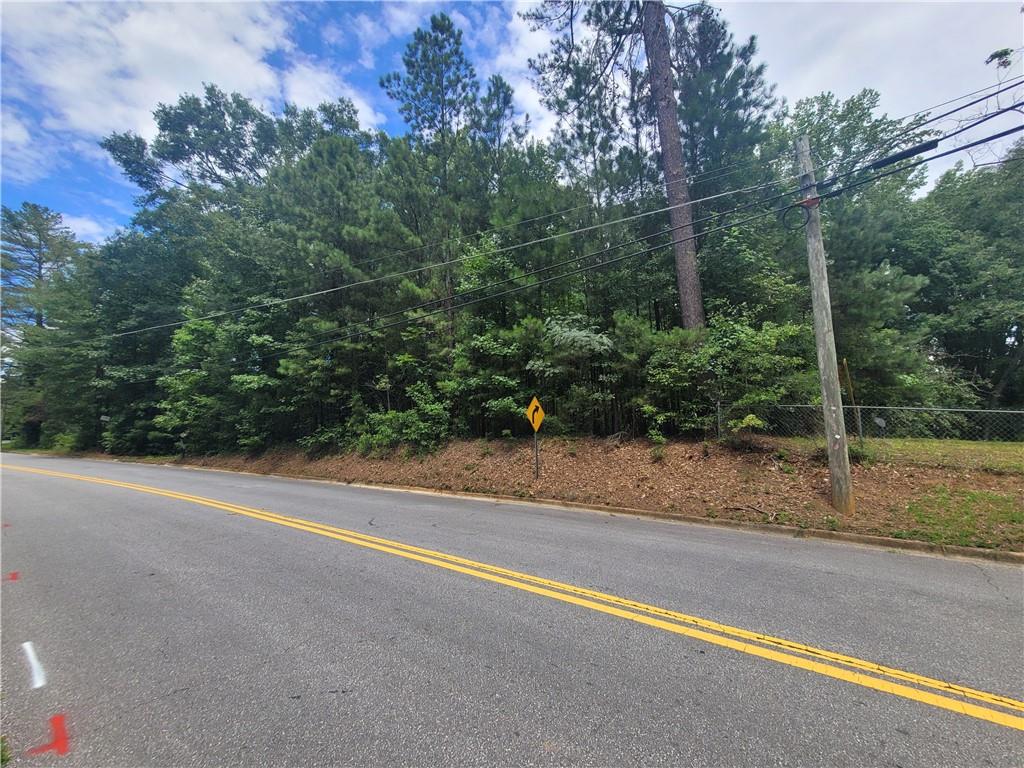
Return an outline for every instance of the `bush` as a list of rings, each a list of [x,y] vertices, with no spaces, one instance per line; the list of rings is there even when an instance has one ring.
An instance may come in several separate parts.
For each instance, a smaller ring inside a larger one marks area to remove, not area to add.
[[[850,464],[869,464],[875,461],[877,457],[876,451],[872,448],[864,444],[857,442],[848,442],[848,453]],[[828,466],[828,451],[826,447],[816,448],[811,455],[812,460],[825,466]]]
[[[765,429],[767,425],[764,421],[755,415],[749,413],[741,419],[731,420],[727,423],[728,433],[723,442],[730,448],[735,450],[750,451],[756,448],[753,440],[754,430]]]
[[[349,438],[349,432],[346,425],[337,425],[329,427],[320,427],[312,434],[298,439],[298,443],[310,456],[315,457],[334,450],[338,450],[347,446]]]
[[[51,448],[56,453],[71,453],[76,450],[78,441],[76,435],[70,432],[61,432],[51,437],[48,441],[47,447]]]
[[[852,464],[871,464],[876,460],[877,456],[875,449],[863,443],[855,442],[848,443],[848,451],[849,459]]]
[[[759,430],[764,430],[767,426],[765,422],[757,416],[751,413],[749,413],[741,419],[735,420],[729,420],[728,425],[730,431],[735,432]]]
[[[436,400],[434,392],[422,381],[407,388],[406,393],[414,405],[409,410],[372,413],[366,416],[367,429],[356,441],[356,448],[363,455],[386,455],[403,445],[410,446],[416,453],[425,453],[436,449],[448,438],[450,427],[447,407]]]

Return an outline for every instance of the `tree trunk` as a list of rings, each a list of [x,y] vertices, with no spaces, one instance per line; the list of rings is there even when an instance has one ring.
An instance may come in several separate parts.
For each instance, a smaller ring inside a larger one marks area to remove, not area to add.
[[[682,323],[685,328],[702,328],[705,324],[702,294],[696,260],[696,250],[688,190],[670,56],[665,5],[659,0],[646,0],[643,5],[642,18],[642,30],[650,78],[652,99],[656,114],[661,152],[661,162],[669,205],[673,240],[688,239],[673,246]]]
[[[38,245],[37,251],[35,255],[35,265],[36,271],[35,280],[33,284],[33,299],[38,303],[38,296],[36,293],[43,284],[45,273],[45,262],[43,236],[37,233]],[[34,308],[34,322],[36,326],[40,328],[44,327],[44,320],[41,308],[36,304]]]

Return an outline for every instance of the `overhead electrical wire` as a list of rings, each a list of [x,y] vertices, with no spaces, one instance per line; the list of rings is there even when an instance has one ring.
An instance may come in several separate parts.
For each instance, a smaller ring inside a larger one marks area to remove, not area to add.
[[[227,310],[222,310],[193,318],[148,326],[142,328],[110,334],[106,338],[118,338],[159,329],[182,326],[191,322],[203,321],[306,299],[420,273],[460,263],[471,259],[474,255],[465,255],[400,271],[298,295],[265,301]],[[489,256],[505,253],[567,237],[637,220],[669,211],[677,208],[686,207],[736,194],[741,194],[779,185],[794,177],[787,177],[778,180],[739,189],[727,191],[650,211],[646,211],[609,221],[585,226],[505,246],[489,251]]]
[[[971,96],[991,88],[997,89],[965,104],[960,105],[940,115],[932,116],[921,122],[907,127],[885,141],[887,152],[902,138],[918,131],[925,126],[945,119],[956,113],[986,101],[1000,94],[1018,87],[1024,84],[1024,77],[1020,77],[1011,82],[998,83],[933,106],[926,109],[897,118],[894,122],[902,122],[907,119]],[[874,147],[849,158],[843,162],[857,162],[876,151],[878,147]],[[833,176],[822,183],[827,183],[842,176]],[[957,134],[950,134],[939,139],[944,139]],[[930,142],[923,142],[917,146],[925,145]]]
[[[391,258],[462,241],[593,207],[593,203],[588,202],[572,207],[463,235],[392,252],[383,256],[339,266],[320,273],[322,277],[341,271],[368,267]],[[890,138],[887,143],[890,147],[903,136],[924,126],[981,102],[1024,83],[1024,77],[1011,82],[997,83],[962,95],[896,119],[899,122],[934,109],[994,88],[999,89],[980,98],[929,119]],[[781,153],[773,158],[744,161],[738,161],[696,173],[675,181],[652,185],[652,188],[663,189],[685,181],[690,184],[710,182],[756,166],[768,170],[773,164],[789,159]],[[642,193],[613,204],[617,206],[642,200],[646,193]],[[277,286],[308,280],[308,276],[270,283]],[[174,326],[170,323],[153,325],[143,330],[154,330]],[[223,311],[229,313],[249,309],[252,304]],[[110,335],[103,338],[110,338],[143,331],[139,330]],[[870,154],[873,149],[850,158],[855,161]],[[180,326],[192,320],[178,321]],[[717,174],[706,178],[700,178],[709,174]],[[222,242],[223,247],[231,248]]]
[[[444,261],[432,263],[402,271],[356,281],[343,285],[302,294],[295,296],[255,303],[207,314],[199,317],[152,325],[141,328],[118,332],[94,338],[86,341],[119,338],[155,330],[182,326],[192,322],[214,319],[253,310],[268,308],[282,304],[337,292],[386,280],[409,276],[431,270],[463,262],[473,257],[463,256]],[[655,210],[643,212],[611,221],[591,225],[530,240],[501,247],[490,253],[494,254],[503,253],[553,240],[624,223],[646,217],[663,213],[678,207],[685,207],[734,194],[740,194],[779,185],[797,175],[783,177],[773,181],[736,190],[730,190],[713,195],[695,199],[673,206],[666,206]],[[560,211],[535,217],[482,231],[473,235],[466,235],[432,244],[427,244],[411,249],[396,252],[392,255],[406,254],[429,247],[454,242],[511,227],[516,226],[588,207],[589,203]],[[1024,77],[1009,84],[1004,83],[996,84],[1000,88],[988,94],[922,123],[887,140],[890,145],[896,140],[909,132],[929,123],[981,102],[1021,84]],[[936,142],[946,139],[970,129],[984,121],[1017,107],[1019,103],[1012,106],[984,116],[978,121],[940,138]],[[825,188],[834,184],[840,179],[870,168],[870,165],[819,181],[819,188]],[[942,106],[992,88],[992,86],[985,87],[934,106]],[[762,163],[762,167],[767,168],[769,164],[785,159],[782,155]],[[722,170],[739,164],[734,163],[715,170]],[[343,269],[358,266],[353,264],[338,269]],[[748,207],[742,206],[725,214]],[[923,114],[927,109],[911,114]],[[872,151],[856,156],[862,157]],[[58,348],[57,344],[50,348]],[[587,258],[582,256],[577,259]]]
[[[473,293],[528,277],[612,252],[631,245],[635,245],[653,238],[687,228],[693,225],[715,220],[731,214],[757,207],[787,197],[800,191],[798,187],[768,197],[756,200],[736,207],[728,211],[713,214],[694,220],[690,224],[665,227],[655,232],[584,254],[576,256],[536,269],[468,290],[464,294]],[[450,301],[451,297],[440,297],[391,313],[362,321],[363,324],[371,325],[383,318],[421,309],[436,303]],[[693,239],[698,238],[717,230],[707,230],[694,234]],[[316,337],[336,333],[338,328],[312,335]]]
[[[1024,125],[1019,125],[1014,127],[928,157],[919,159],[913,162],[846,185],[837,190],[833,190],[819,195],[820,200],[830,198],[885,177],[906,171],[932,161],[993,141],[1024,131]]]
[[[586,209],[593,209],[597,207],[592,201],[571,207],[450,238],[390,252],[380,256],[330,268],[316,275],[322,278],[343,270],[363,269],[402,255],[407,255],[432,248],[437,248],[513,228]],[[617,207],[643,201],[650,192],[661,191],[667,187],[680,183],[687,182],[691,184],[706,183],[738,173],[749,167],[758,166],[765,168],[786,158],[780,156],[770,160],[739,161],[703,171],[665,184],[656,183],[646,184],[647,190],[611,203],[609,207]],[[269,285],[277,287],[308,281],[310,276],[301,277],[272,281]],[[221,246],[233,250],[227,244],[220,240]]]
[[[418,310],[434,304],[449,302],[457,298],[538,274],[640,242],[684,227],[678,226],[667,228],[659,232],[598,251],[541,268],[454,295],[433,300],[348,326],[363,325],[368,329],[362,333],[372,332],[386,326],[376,327],[377,320]],[[859,180],[820,196],[821,199],[834,197],[880,179],[944,157],[1024,130],[1022,125],[911,163],[905,166],[880,173],[863,180]],[[803,203],[797,203],[790,206],[786,206],[736,222],[709,229],[699,234],[692,235],[670,243],[653,246],[644,253],[748,223],[774,213],[783,212]],[[642,254],[640,252],[603,261],[591,267],[584,267],[564,273],[554,278],[570,276],[618,262]],[[737,212],[744,209],[776,200],[793,192],[787,192],[728,211],[724,214],[705,217],[703,221]],[[486,296],[482,299],[500,297],[505,292]],[[316,343],[328,343],[339,339],[333,338]],[[440,311],[448,311],[449,307],[442,307]],[[273,353],[260,359],[277,355]],[[337,333],[338,329],[326,333]],[[534,282],[527,287],[536,286]]]
[[[942,142],[951,139],[988,121],[1011,111],[1015,111],[1024,105],[1024,101],[1018,101],[1012,105],[984,115],[967,125],[961,127],[942,136],[933,138],[897,153],[876,160],[866,165],[837,174],[817,183],[818,189],[827,189],[841,180],[866,170],[874,170],[891,165],[935,148]],[[920,165],[919,162],[909,166],[901,166],[897,172]]]
[[[516,286],[494,294],[489,294],[460,303],[451,307],[443,306],[421,315],[378,326],[374,324],[364,330],[342,336],[282,349],[257,358],[263,360],[325,344],[345,341],[355,337],[422,320],[427,317],[502,297],[510,294],[533,289],[545,284],[587,272],[683,243],[704,235],[737,227],[772,216],[786,208],[780,208],[760,213],[741,220],[710,229],[699,235],[692,235],[665,243],[661,243],[635,252],[603,261],[595,265],[586,266],[541,279],[525,285]],[[451,297],[456,298],[483,290],[479,288]],[[516,276],[515,280],[544,270],[536,270],[526,275]],[[430,303],[436,303],[448,301],[447,297]],[[405,313],[414,309],[401,310],[401,315]]]
[[[742,220],[710,229],[699,235],[693,235],[666,243],[662,243],[645,249],[604,261],[599,264],[579,268],[535,281],[526,285],[516,286],[496,294],[489,294],[452,306],[443,306],[412,318],[406,318],[379,326],[367,321],[361,321],[330,331],[334,333],[357,327],[365,329],[347,335],[284,348],[243,361],[234,360],[225,364],[231,365],[248,364],[269,359],[300,350],[337,342],[421,320],[428,317],[537,287],[542,285],[650,253],[695,239],[700,236],[732,228],[780,213],[787,209],[783,207],[760,213]],[[501,281],[447,297],[436,299],[426,303],[430,305],[441,304],[508,281]],[[155,381],[168,375],[177,375],[202,370],[197,367],[164,373],[156,377],[123,382],[136,384]],[[382,316],[377,320],[414,311],[416,306]],[[518,280],[527,275],[519,275],[512,279]],[[549,268],[528,273],[535,274]]]
[[[199,317],[152,325],[137,329],[110,334],[109,338],[117,338],[155,330],[185,325],[191,322],[204,321],[320,296],[412,275],[464,262],[471,259],[474,255],[466,255],[400,271],[289,297],[271,300],[207,314]],[[550,241],[625,223],[672,210],[676,208],[685,207],[735,194],[741,194],[780,185],[793,176],[736,190],[731,190],[677,204],[616,219],[497,248],[490,255],[506,253]],[[1020,106],[1019,102],[1011,106],[985,116],[973,123],[923,145],[925,152],[939,142],[960,134],[990,119]],[[864,168],[858,168],[822,181],[818,186],[825,188],[842,179],[873,166],[869,165]]]
[[[603,261],[598,264],[583,266],[523,285],[518,285],[497,293],[490,293],[456,304],[448,304],[455,300],[515,280],[541,273],[565,264],[556,264],[505,280],[393,312],[368,321],[356,322],[330,332],[338,335],[304,344],[295,345],[242,361],[232,360],[228,365],[246,365],[302,350],[333,343],[338,343],[369,334],[419,321],[429,317],[534,288],[559,280],[625,261],[726,229],[731,229],[774,215],[782,214],[803,202],[780,207],[706,230],[699,235],[692,235]],[[821,199],[834,197],[869,183],[952,154],[1023,131],[1024,124],[910,163],[851,183],[822,195]],[[382,325],[376,325],[378,320],[403,315],[423,307],[437,304],[442,305],[423,314],[412,317],[404,317]],[[170,372],[152,378],[129,381],[124,383],[143,383],[155,381],[170,375],[175,375],[202,370],[193,368]],[[354,328],[363,328],[357,331],[343,332]]]

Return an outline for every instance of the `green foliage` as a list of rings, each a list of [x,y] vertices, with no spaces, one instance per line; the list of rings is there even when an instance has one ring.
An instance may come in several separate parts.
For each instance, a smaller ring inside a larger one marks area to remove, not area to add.
[[[767,424],[761,419],[753,414],[748,414],[740,419],[730,420],[728,424],[729,429],[734,432],[745,431],[762,430],[766,428]]]
[[[41,442],[41,447],[58,454],[66,454],[71,453],[83,447],[82,442],[76,434],[71,432],[61,432],[54,434],[45,434]]]
[[[31,323],[41,328],[47,318],[43,313],[48,289],[83,246],[75,241],[73,233],[66,227],[60,214],[45,207],[26,202],[17,210],[3,206],[0,216],[0,229],[2,233],[2,248],[0,254],[3,293],[2,316],[5,335],[10,333],[18,324]]]
[[[642,401],[650,418],[655,420],[660,416],[677,431],[700,431],[711,428],[715,401],[731,402],[741,406],[781,402],[805,402],[812,397],[816,383],[809,371],[813,353],[810,328],[800,325],[765,322],[759,328],[737,319],[718,317],[712,318],[708,329],[701,333],[676,329],[656,337],[653,350],[646,364],[646,386]]]
[[[656,462],[667,436],[712,434],[719,400],[754,418],[759,405],[814,402],[819,395],[803,237],[770,219],[740,225],[728,210],[742,201],[727,195],[699,205],[696,217],[710,216],[697,253],[709,325],[700,331],[678,329],[674,264],[668,248],[614,262],[628,247],[666,242],[665,215],[646,74],[639,67],[639,4],[589,3],[578,18],[594,35],[581,47],[566,28],[565,2],[540,5],[527,15],[557,33],[552,50],[535,61],[546,101],[562,118],[551,141],[532,140],[510,85],[496,75],[480,86],[453,19],[439,13],[411,38],[402,66],[382,84],[409,125],[404,137],[363,131],[348,100],[270,114],[248,99],[211,86],[157,108],[154,140],[114,133],[103,144],[128,178],[146,192],[131,224],[96,248],[78,244],[55,212],[30,204],[3,210],[3,430],[21,446],[133,453],[260,451],[279,444],[299,444],[312,453],[357,449],[367,453],[433,450],[450,437],[527,437],[524,407],[536,394],[547,411],[542,434],[648,435]],[[904,172],[823,203],[838,356],[848,358],[858,403],[1018,406],[1024,402],[1024,217],[1019,216],[1024,144],[1018,144],[998,166],[951,170],[925,195],[922,172]],[[779,111],[753,39],[734,42],[720,14],[702,5],[673,25],[672,49],[684,146],[691,174],[726,166],[730,173],[693,184],[694,197],[785,179],[759,159],[788,155],[794,135],[809,132],[816,158],[836,173],[922,140],[927,132],[878,114],[879,94],[866,90],[844,101],[825,93]],[[733,426],[747,434],[764,426],[743,418]],[[933,433],[956,425],[935,421]]]
[[[877,453],[870,444],[851,440],[848,444],[848,453],[849,461],[853,464],[872,464],[877,458]]]
[[[356,448],[364,455],[383,455],[391,452],[401,446],[407,446],[418,452],[427,452],[435,449],[448,438],[449,418],[447,406],[438,400],[435,393],[423,382],[411,386],[405,391],[412,404],[412,408],[402,411],[388,411],[369,414],[367,418],[367,429],[355,441]]]

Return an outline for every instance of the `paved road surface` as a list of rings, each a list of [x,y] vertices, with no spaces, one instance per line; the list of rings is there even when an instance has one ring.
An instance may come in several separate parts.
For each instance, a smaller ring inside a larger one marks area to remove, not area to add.
[[[2,726],[17,765],[108,766],[349,765],[739,765],[1020,766],[1024,748],[1024,572],[1018,567],[585,512],[178,468],[8,455],[3,458]],[[113,480],[102,485],[58,473]],[[28,642],[39,665],[31,665],[22,643]]]

